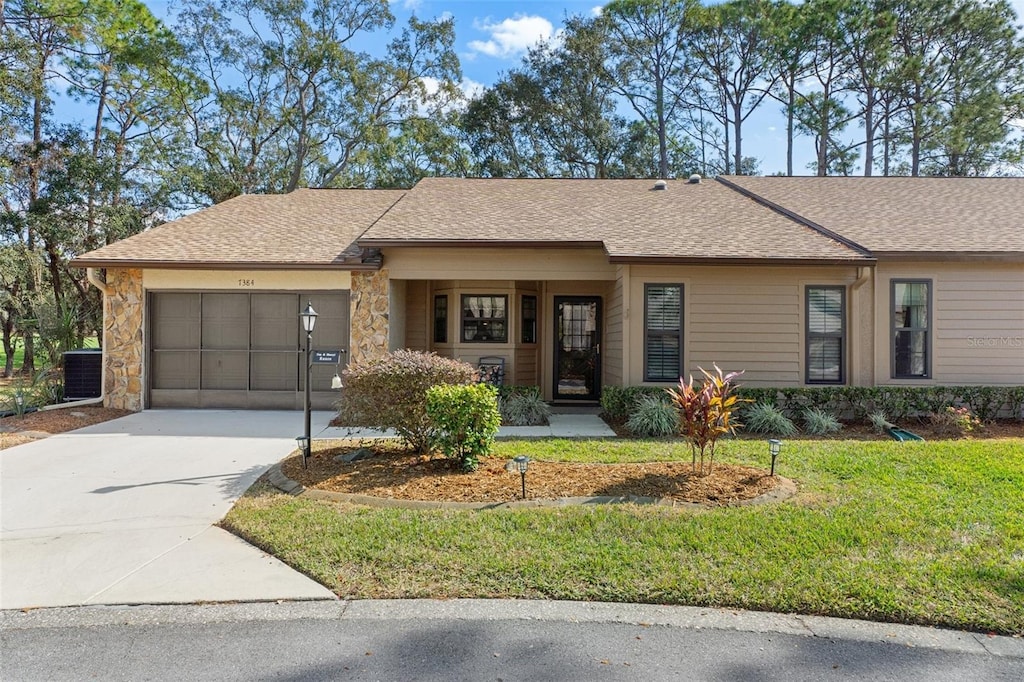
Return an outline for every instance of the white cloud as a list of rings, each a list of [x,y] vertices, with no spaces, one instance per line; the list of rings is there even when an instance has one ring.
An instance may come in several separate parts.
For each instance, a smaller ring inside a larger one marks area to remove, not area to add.
[[[590,12],[591,16],[598,17],[603,16],[604,7],[599,5],[600,6],[595,6],[591,8]]]
[[[417,11],[422,5],[422,0],[404,0],[403,5],[404,10]]]
[[[528,15],[517,15],[512,18],[507,18],[498,23],[491,23],[488,19],[481,22],[474,22],[474,26],[479,30],[490,34],[491,38],[485,41],[477,40],[469,41],[470,50],[493,57],[505,58],[518,56],[541,41],[549,41],[553,37],[554,28],[550,21],[540,16]]]

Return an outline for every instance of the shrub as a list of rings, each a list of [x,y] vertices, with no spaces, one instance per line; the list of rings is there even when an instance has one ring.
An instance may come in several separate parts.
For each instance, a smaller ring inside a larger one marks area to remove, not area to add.
[[[426,390],[426,412],[437,432],[437,442],[448,457],[458,462],[463,471],[472,471],[477,468],[480,458],[488,453],[501,423],[497,402],[497,389],[487,384],[467,385],[435,385]]]
[[[971,411],[968,407],[948,407],[944,410],[931,414],[928,419],[933,428],[940,434],[956,436],[964,436],[981,426],[981,422]]]
[[[868,415],[868,420],[876,432],[880,434],[884,433],[894,425],[888,421],[884,412],[880,411],[876,411]]]
[[[640,437],[664,437],[676,434],[679,429],[679,414],[676,409],[667,399],[655,396],[644,396],[639,399],[633,412],[626,422],[626,426],[633,435]]]
[[[601,405],[609,418],[616,421],[626,421],[635,410],[638,401],[646,396],[662,397],[665,391],[663,387],[651,386],[631,386],[625,387],[607,386],[602,389]]]
[[[745,427],[750,430],[759,433],[782,436],[791,436],[796,434],[798,430],[793,422],[776,406],[768,403],[755,403],[744,410]]]
[[[499,395],[498,404],[503,424],[514,426],[527,426],[546,425],[551,412],[550,408],[542,399],[538,389],[534,392],[512,392],[505,396]]]
[[[734,433],[739,423],[731,421],[736,405],[741,399],[733,394],[736,388],[732,381],[743,372],[734,372],[724,375],[716,365],[714,375],[699,367],[705,378],[699,389],[694,389],[692,375],[687,384],[680,380],[678,389],[668,391],[674,405],[679,413],[680,432],[690,444],[693,470],[704,476],[712,473],[717,440],[726,433]],[[700,459],[699,470],[697,464],[698,454]]]
[[[836,433],[842,429],[842,425],[834,415],[817,408],[811,408],[804,411],[803,416],[803,423],[808,434],[815,435],[826,435]]]
[[[426,390],[432,386],[443,384],[469,384],[476,379],[476,369],[469,364],[427,353],[405,350],[401,350],[351,363],[345,370],[345,388],[336,406],[339,411],[339,420],[343,425],[395,430],[408,446],[418,452],[427,452],[432,448],[435,428],[426,412]]]

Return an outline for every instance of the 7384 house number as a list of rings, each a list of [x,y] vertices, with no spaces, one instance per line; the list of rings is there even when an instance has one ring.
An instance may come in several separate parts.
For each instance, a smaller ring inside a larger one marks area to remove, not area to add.
[[[255,287],[255,279],[247,279],[241,278],[243,279],[238,279],[238,287]]]

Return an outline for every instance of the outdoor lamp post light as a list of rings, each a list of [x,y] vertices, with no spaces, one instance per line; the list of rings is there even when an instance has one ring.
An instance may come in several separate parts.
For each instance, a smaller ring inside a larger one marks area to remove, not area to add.
[[[525,501],[526,498],[526,491],[525,480],[529,462],[530,461],[528,457],[524,455],[513,457],[513,460],[521,476],[522,488],[522,496]]]
[[[311,450],[311,379],[312,356],[312,335],[318,314],[312,307],[311,302],[307,302],[307,306],[300,314],[302,326],[306,333],[305,366],[304,417],[304,439],[302,443],[303,451],[303,463],[304,469]]]
[[[767,440],[768,441],[771,458],[771,470],[770,475],[775,476],[775,467],[776,459],[780,452],[782,444],[780,440],[774,439]]]

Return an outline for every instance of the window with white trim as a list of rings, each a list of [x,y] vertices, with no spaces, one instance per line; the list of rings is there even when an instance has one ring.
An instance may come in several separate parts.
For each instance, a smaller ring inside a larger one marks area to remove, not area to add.
[[[805,381],[810,384],[842,384],[845,380],[846,350],[846,325],[845,286],[807,286],[806,291],[806,364]]]

